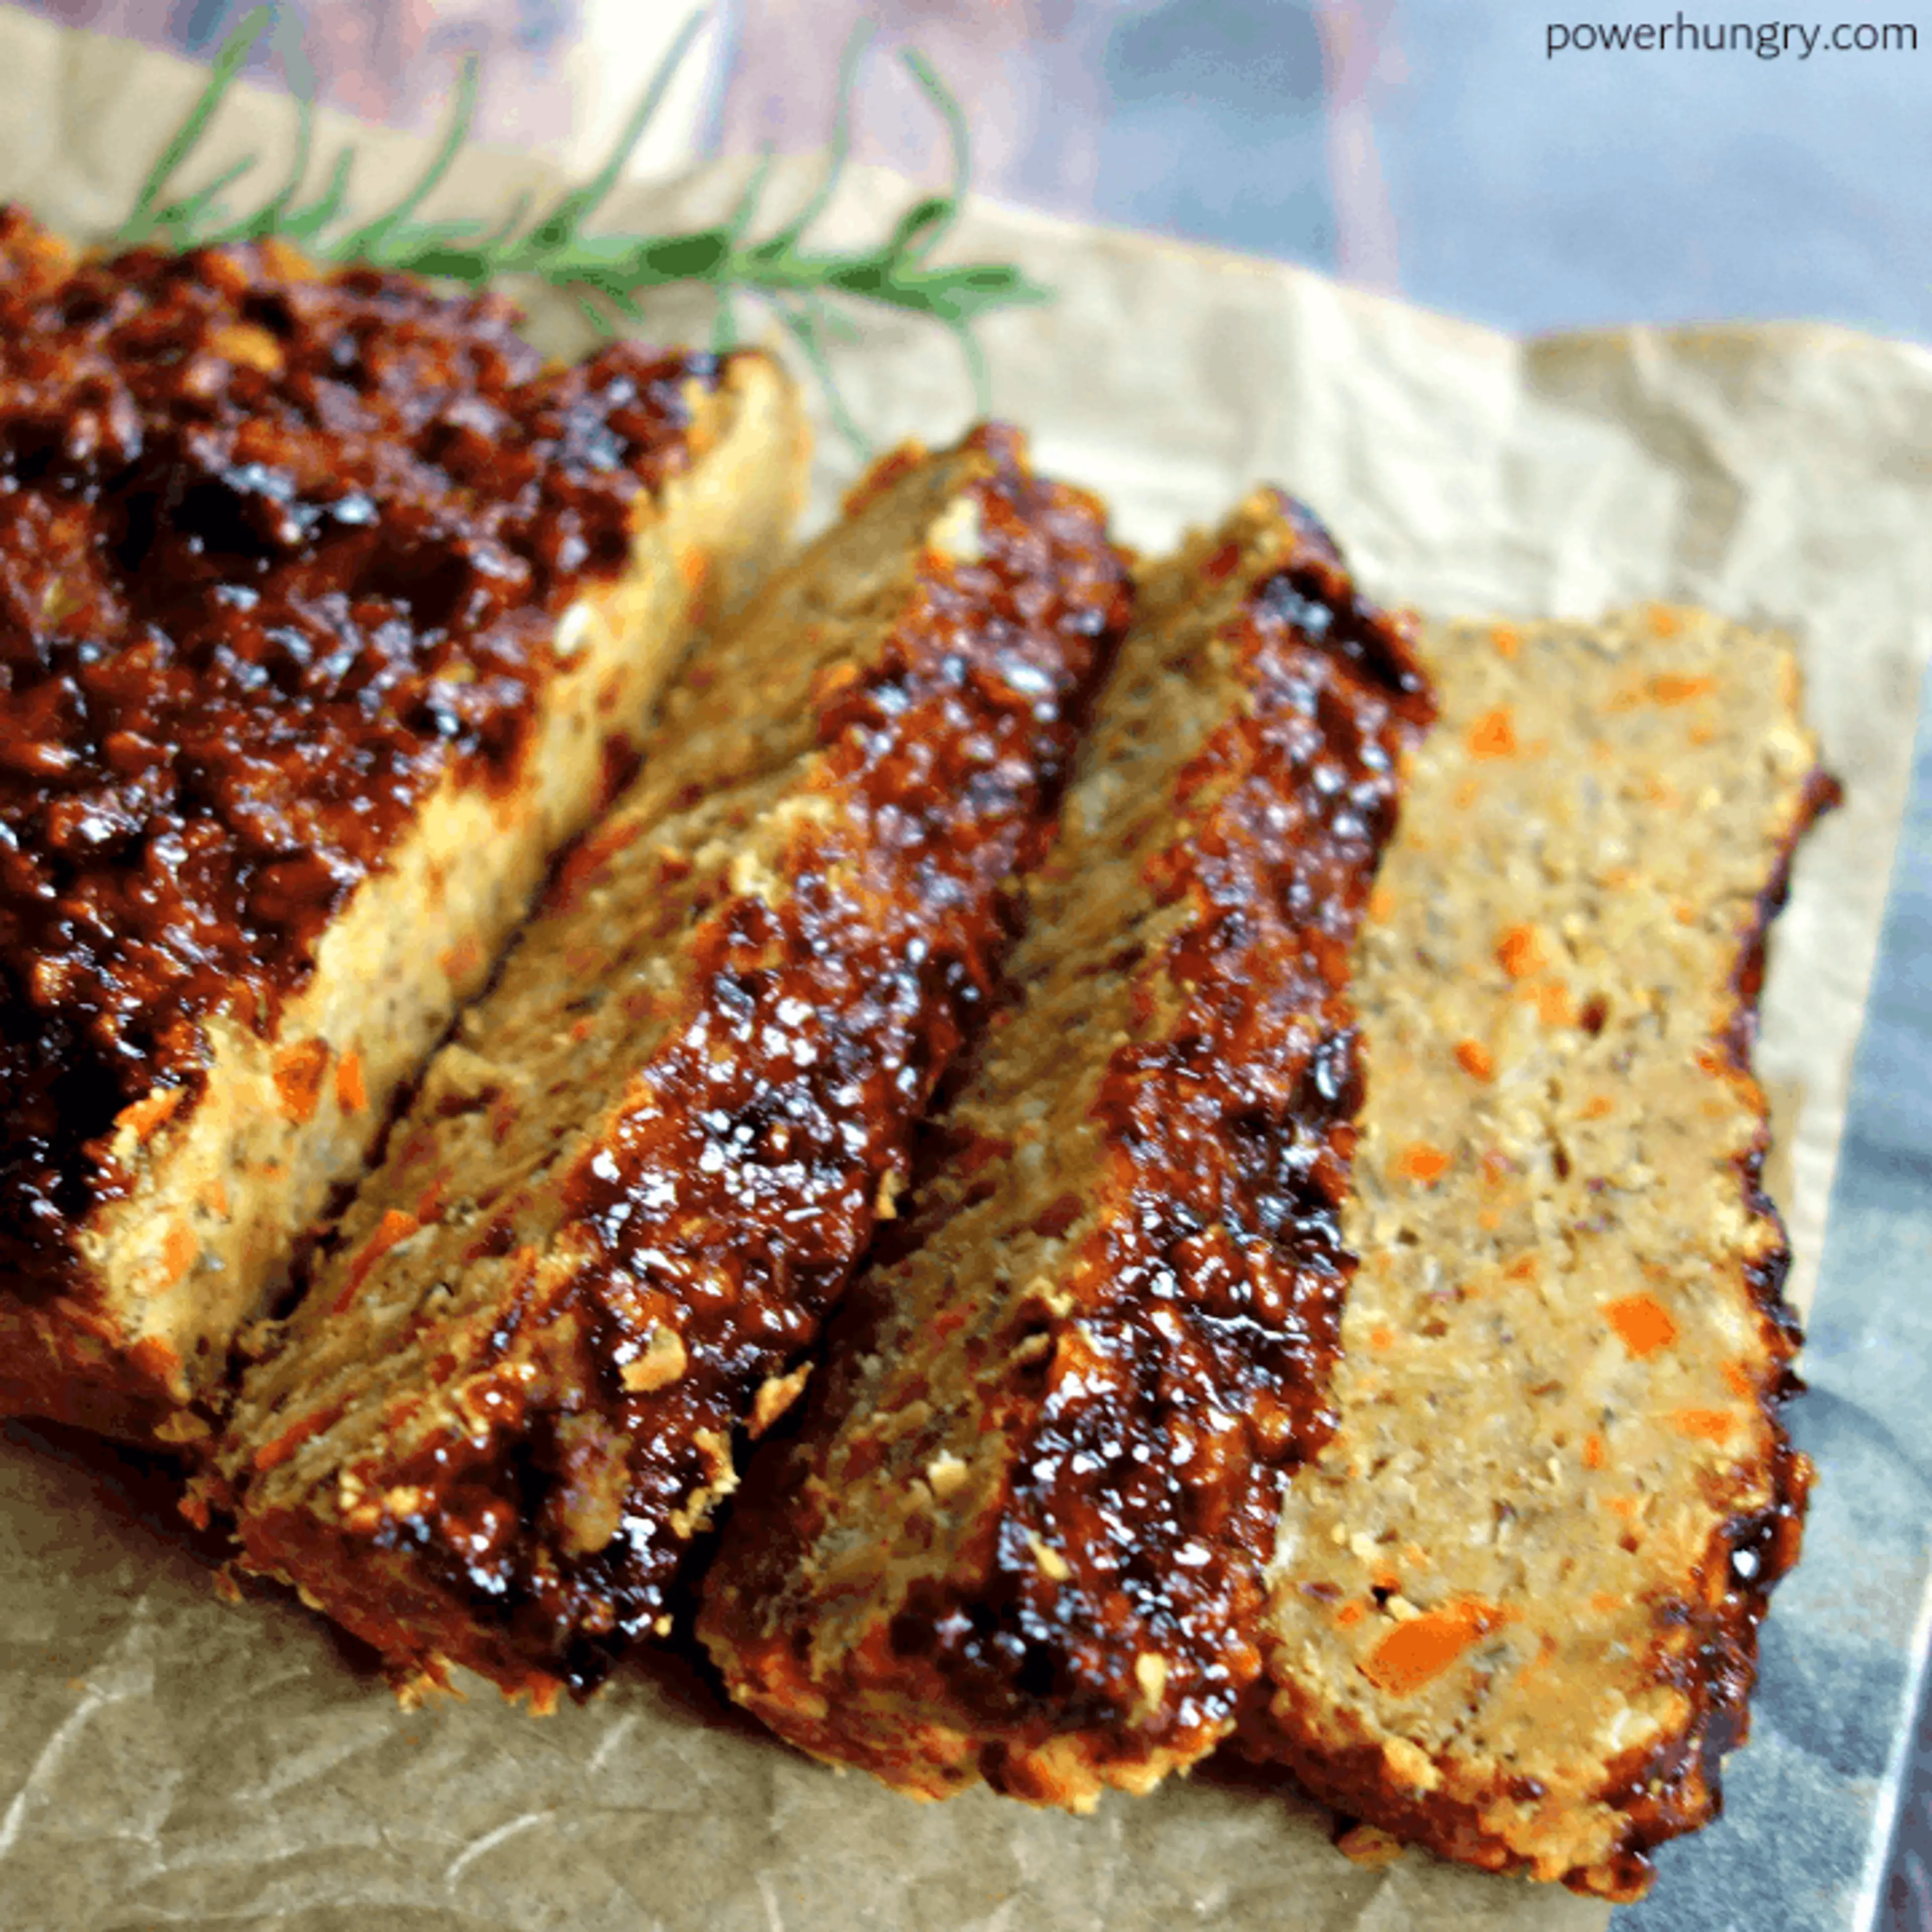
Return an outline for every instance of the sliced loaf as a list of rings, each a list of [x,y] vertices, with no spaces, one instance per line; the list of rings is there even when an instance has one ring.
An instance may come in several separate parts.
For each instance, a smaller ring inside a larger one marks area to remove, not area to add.
[[[692,667],[648,742],[638,784],[566,866],[497,985],[440,1054],[298,1308],[245,1380],[219,1456],[250,1563],[289,1578],[410,1678],[464,1663],[541,1702],[593,1685],[630,1639],[667,1629],[683,1557],[734,1481],[734,1436],[766,1428],[802,1384],[802,1354],[902,1182],[913,1126],[986,994],[1009,879],[1041,844],[1085,700],[1126,622],[1128,579],[1091,499],[1033,476],[1017,436],[988,429],[944,456],[889,458],[825,536]]]
[[[1360,1090],[1346,961],[1396,806],[1401,760],[1430,709],[1402,629],[1358,597],[1328,537],[1298,507],[1265,490],[1144,579],[1137,620],[1078,766],[1059,844],[1034,883],[1029,928],[1013,954],[1012,993],[939,1120],[916,1180],[914,1212],[842,1310],[797,1441],[762,1450],[706,1579],[699,1629],[734,1695],[801,1748],[923,1796],[944,1796],[980,1778],[1019,1797],[1084,1809],[1108,1783],[1140,1790],[1214,1746],[1258,1671],[1262,1577],[1283,1480],[1330,1426],[1327,1389],[1349,1261],[1336,1235]]]
[[[1742,1737],[1766,1593],[1796,1556],[1808,1472],[1778,1421],[1797,1334],[1780,1292],[1788,1258],[1782,1228],[1760,1186],[1766,1111],[1748,1069],[1766,939],[1796,841],[1832,792],[1799,719],[1796,667],[1783,640],[1694,612],[1656,608],[1600,623],[1450,627],[1426,640],[1444,716],[1424,751],[1362,936],[1355,980],[1369,1080],[1343,1238],[1361,1258],[1344,1321],[1334,1437],[1288,1490],[1274,1558],[1267,1644],[1273,1698],[1250,1741],[1340,1810],[1454,1857],[1628,1899],[1648,1882],[1648,1848],[1715,1815],[1720,1757]]]

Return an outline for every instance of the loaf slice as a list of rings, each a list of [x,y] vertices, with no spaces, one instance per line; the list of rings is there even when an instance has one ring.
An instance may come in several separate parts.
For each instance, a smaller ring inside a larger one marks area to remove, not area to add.
[[[1783,640],[1694,612],[1660,609],[1585,625],[1453,626],[1426,640],[1444,715],[1423,753],[1361,941],[1354,983],[1370,1073],[1344,1238],[1361,1258],[1345,1319],[1335,1436],[1288,1490],[1274,1561],[1267,1646],[1274,1695],[1257,1739],[1324,1802],[1451,1857],[1629,1899],[1648,1883],[1648,1847],[1716,1815],[1719,1758],[1742,1737],[1766,1593],[1797,1555],[1808,1472],[1778,1422],[1797,1333],[1780,1294],[1788,1250],[1760,1181],[1766,1105],[1748,1070],[1766,936],[1796,841],[1832,793],[1800,723],[1795,660]]]
[[[220,1456],[249,1563],[288,1578],[408,1677],[464,1664],[541,1702],[594,1685],[626,1641],[667,1630],[682,1557],[734,1480],[734,1434],[766,1428],[803,1383],[802,1353],[902,1182],[912,1126],[986,994],[1008,878],[1041,844],[1085,697],[1125,625],[1129,580],[1091,499],[1032,476],[1017,436],[990,429],[946,455],[890,458],[856,498],[852,514],[766,590],[744,621],[695,664],[648,743],[639,784],[569,862],[492,992],[440,1054],[286,1331],[245,1379]]]
[[[1396,806],[1402,755],[1428,716],[1429,698],[1401,628],[1358,598],[1328,538],[1298,507],[1265,490],[1143,580],[1138,617],[1078,768],[1059,845],[1034,882],[1030,923],[1012,958],[1013,992],[938,1125],[902,1243],[864,1274],[836,1330],[799,1439],[763,1452],[706,1577],[699,1630],[735,1696],[802,1748],[926,1797],[945,1796],[979,1778],[1026,1799],[1086,1809],[1106,1784],[1141,1790],[1211,1748],[1258,1671],[1262,1574],[1284,1478],[1324,1438],[1337,1321],[1351,1262],[1336,1236],[1360,1087],[1346,960]]]
[[[264,1313],[332,1191],[360,1171],[397,1090],[484,977],[556,849],[610,794],[613,767],[706,607],[734,602],[783,539],[802,490],[806,432],[793,390],[766,358],[668,356],[617,345],[574,370],[545,369],[497,299],[450,299],[406,278],[358,271],[322,278],[274,247],[74,265],[17,212],[0,223],[0,1411],[32,1411],[124,1435],[191,1438],[240,1328]]]

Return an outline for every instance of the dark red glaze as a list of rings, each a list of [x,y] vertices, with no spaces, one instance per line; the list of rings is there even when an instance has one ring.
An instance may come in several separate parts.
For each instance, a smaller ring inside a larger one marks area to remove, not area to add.
[[[1433,716],[1427,685],[1400,629],[1358,596],[1325,537],[1303,514],[1305,560],[1256,586],[1236,627],[1252,710],[1218,732],[1182,776],[1178,802],[1186,831],[1152,882],[1163,903],[1185,897],[1195,914],[1183,937],[1140,971],[1166,976],[1186,1001],[1178,1024],[1114,1052],[1094,1107],[1108,1130],[1108,1170],[1097,1191],[1111,1209],[1070,1276],[1077,1312],[1053,1324],[1057,1346],[1013,1413],[1019,1428],[986,1595],[926,1624],[916,1608],[907,1625],[968,1706],[998,1727],[1039,1733],[1124,1726],[1147,1700],[1135,1660],[1154,1651],[1168,1664],[1158,1722],[1134,1727],[1166,1745],[1206,1744],[1258,1671],[1262,1577],[1288,1472],[1320,1448],[1335,1426],[1328,1398],[1352,1258],[1340,1239],[1363,1082],[1353,1012],[1346,995],[1349,952],[1399,806],[1401,755]],[[1034,1539],[1059,1553],[1072,1574],[1055,1580],[1034,1559]],[[998,1752],[983,1768],[997,1784],[1012,1774]]]
[[[802,819],[784,856],[781,903],[729,897],[698,928],[694,983],[662,1049],[641,1072],[653,1094],[564,1184],[570,1206],[595,1232],[602,1255],[538,1319],[582,1324],[556,1370],[483,1445],[441,1444],[382,1480],[423,1486],[429,1498],[414,1516],[386,1520],[376,1539],[464,1599],[487,1630],[466,1658],[503,1677],[511,1652],[583,1690],[598,1681],[618,1648],[664,1615],[690,1538],[670,1520],[710,1478],[700,1432],[728,1440],[751,1415],[757,1390],[802,1353],[871,1238],[881,1182],[905,1172],[913,1127],[985,1001],[1006,931],[1002,886],[1040,850],[1088,695],[1126,622],[1127,576],[1093,500],[1026,474],[1017,437],[996,428],[978,434],[999,467],[977,486],[984,560],[952,566],[928,559],[914,603],[876,664],[842,666],[822,680],[818,717],[824,759],[809,788],[839,808],[824,824]],[[624,1437],[622,1526],[602,1550],[571,1556],[562,1533],[572,1491],[611,1480],[592,1466],[615,1433]],[[627,1392],[622,1370],[640,1359],[654,1325],[679,1334],[687,1366],[664,1387]],[[526,1317],[512,1312],[499,1336],[505,1347]]]
[[[904,1779],[886,1732],[841,1727],[847,1690],[862,1688],[978,1736],[980,1774],[1017,1796],[1055,1798],[1028,1755],[1057,1734],[1085,1732],[1095,1759],[1206,1750],[1261,1667],[1257,1634],[1282,1482],[1332,1432],[1328,1393],[1351,1259],[1339,1237],[1362,1084],[1354,1014],[1346,996],[1348,952],[1397,810],[1402,754],[1433,716],[1432,698],[1402,628],[1358,596],[1330,542],[1305,512],[1283,502],[1298,538],[1294,560],[1249,584],[1232,630],[1251,703],[1217,730],[1180,776],[1168,843],[1144,880],[1157,903],[1186,902],[1192,916],[1168,947],[1132,965],[1141,1029],[1111,1056],[1093,1106],[1106,1129],[1106,1163],[1072,1214],[1097,1206],[1101,1222],[1058,1274],[1071,1313],[1024,1301],[989,1349],[979,1427],[1004,1439],[1004,1491],[974,1513],[940,1580],[921,1581],[884,1637],[854,1654],[854,1682],[797,1684],[814,1634],[794,1566],[825,1528],[812,1496],[864,1462],[863,1435],[854,1436],[849,1469],[821,1454],[853,1407],[852,1366],[900,1332],[890,1276],[868,1272],[842,1318],[800,1443],[755,1472],[707,1592],[707,1618],[746,1676],[770,1692],[808,1747]],[[963,1177],[1012,1148],[944,1133],[934,1156]],[[951,1428],[950,1412],[893,1445],[910,1472]],[[1166,1665],[1153,1710],[1136,1663],[1152,1652]],[[937,1215],[989,1197],[971,1182],[939,1198]],[[1233,545],[1208,566],[1224,577],[1243,562]],[[922,1238],[916,1217],[896,1250]]]
[[[58,1285],[66,1230],[122,1186],[102,1147],[118,1110],[158,1084],[200,1088],[207,1018],[220,1010],[267,1032],[281,998],[303,982],[328,921],[453,764],[493,784],[512,777],[556,614],[583,586],[622,567],[635,500],[687,460],[686,382],[716,383],[716,364],[614,345],[578,368],[546,373],[500,298],[442,296],[415,280],[360,269],[322,278],[283,250],[242,248],[172,257],[148,250],[56,272],[25,216],[0,212],[0,256],[16,268],[0,286],[0,1080],[9,1129],[0,1160],[0,1272],[21,1286]]]

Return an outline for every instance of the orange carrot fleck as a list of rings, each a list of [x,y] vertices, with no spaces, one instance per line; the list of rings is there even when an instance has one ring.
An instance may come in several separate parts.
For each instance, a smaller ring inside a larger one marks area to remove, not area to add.
[[[1756,1384],[1749,1371],[1742,1363],[1733,1361],[1724,1364],[1722,1372],[1727,1386],[1740,1398],[1748,1400],[1754,1399],[1757,1393]]]
[[[1673,916],[1678,923],[1686,926],[1695,925],[1698,921],[1699,915],[1696,908],[1688,900],[1678,900],[1673,903],[1672,910]]]
[[[1649,608],[1648,616],[1650,627],[1654,635],[1666,637],[1676,634],[1680,628],[1680,620],[1677,613],[1670,607],[1661,604],[1653,604]]]
[[[1634,1525],[1642,1510],[1642,1497],[1636,1495],[1606,1496],[1604,1500],[1606,1507],[1627,1523]]]
[[[1720,1444],[1726,1442],[1735,1432],[1738,1418],[1730,1410],[1691,1407],[1674,1411],[1669,1419],[1672,1426],[1688,1438]]]
[[[1481,1162],[1483,1176],[1486,1184],[1492,1186],[1501,1186],[1512,1172],[1511,1164],[1508,1156],[1499,1150],[1492,1149],[1484,1153]]]
[[[297,1420],[279,1436],[257,1450],[252,1460],[257,1472],[266,1472],[287,1461],[304,1442],[333,1424],[340,1414],[340,1407],[326,1407]]]
[[[1366,1604],[1362,1598],[1352,1598],[1344,1602],[1334,1612],[1334,1621],[1340,1628],[1348,1628],[1360,1622],[1366,1613]]]
[[[1528,1252],[1519,1256],[1508,1265],[1504,1272],[1510,1279],[1520,1281],[1532,1281],[1536,1278],[1540,1269],[1540,1257],[1534,1252]]]
[[[1371,892],[1368,907],[1370,920],[1378,924],[1386,924],[1393,918],[1396,908],[1396,898],[1393,890],[1385,884],[1378,884]]]
[[[322,1082],[331,1056],[327,1040],[317,1037],[298,1042],[277,1055],[272,1074],[283,1117],[294,1124],[305,1124],[313,1118],[319,1102]]]
[[[359,1113],[367,1106],[368,1099],[361,1056],[352,1047],[345,1051],[336,1068],[335,1090],[338,1110],[346,1114]]]
[[[1717,727],[1707,722],[1701,721],[1693,724],[1688,734],[1690,741],[1694,746],[1701,748],[1708,747],[1716,741],[1718,734]]]
[[[1456,1599],[1439,1610],[1399,1624],[1383,1636],[1359,1668],[1375,1688],[1387,1694],[1402,1697],[1414,1694],[1449,1669],[1479,1640],[1508,1620],[1503,1610],[1476,1598]]]
[[[438,964],[445,977],[455,985],[467,985],[482,962],[482,949],[478,941],[471,936],[442,951],[438,956]]]
[[[1600,1591],[1593,1593],[1589,1600],[1590,1608],[1599,1616],[1606,1616],[1613,1614],[1624,1606],[1627,1600],[1616,1593],[1610,1591]]]
[[[1581,1453],[1581,1460],[1586,1468],[1598,1471],[1606,1466],[1606,1445],[1601,1436],[1592,1431],[1585,1436]]]
[[[1466,1039],[1457,1045],[1454,1051],[1455,1058],[1465,1071],[1478,1081],[1490,1082],[1494,1078],[1494,1064],[1490,1052],[1481,1043],[1472,1039]]]
[[[210,1178],[200,1190],[197,1197],[197,1204],[211,1215],[226,1218],[230,1212],[230,1200],[224,1179],[218,1174]]]
[[[1388,1326],[1379,1324],[1371,1329],[1369,1338],[1370,1348],[1379,1352],[1385,1352],[1394,1346],[1397,1339],[1395,1332]]]
[[[188,1273],[199,1256],[200,1244],[190,1226],[184,1221],[172,1224],[164,1240],[162,1257],[164,1269],[162,1286],[172,1286],[182,1280]]]
[[[682,553],[679,560],[680,575],[688,591],[694,593],[703,587],[710,574],[711,560],[709,554],[700,547],[694,546]]]
[[[1503,1210],[1493,1207],[1485,1207],[1479,1211],[1478,1218],[1480,1226],[1484,1232],[1492,1233],[1499,1228],[1504,1218]]]
[[[1498,654],[1507,660],[1514,658],[1520,651],[1522,642],[1520,632],[1514,626],[1499,623],[1492,626],[1490,633],[1490,641]]]
[[[1545,957],[1538,935],[1532,927],[1520,926],[1507,928],[1498,938],[1495,957],[1506,974],[1514,980],[1528,978],[1545,963]]]
[[[1678,1327],[1666,1310],[1653,1296],[1640,1292],[1604,1305],[1605,1314],[1633,1356],[1640,1360],[1673,1344],[1678,1338]]]
[[[1651,694],[1659,704],[1666,706],[1682,704],[1712,693],[1715,688],[1715,678],[1708,676],[1691,676],[1667,673],[1658,674],[1650,680]]]
[[[1601,1119],[1608,1117],[1613,1111],[1614,1102],[1610,1096],[1600,1094],[1588,1099],[1580,1110],[1581,1117],[1586,1120]]]
[[[1447,1170],[1450,1160],[1448,1154],[1431,1144],[1420,1141],[1412,1143],[1402,1150],[1396,1162],[1397,1171],[1408,1178],[1426,1185],[1434,1185]]]
[[[346,1311],[371,1272],[383,1256],[416,1232],[421,1224],[415,1216],[392,1208],[386,1210],[377,1227],[352,1265],[348,1279],[334,1305],[332,1312],[339,1315]]]
[[[137,1143],[144,1145],[174,1114],[188,1096],[185,1088],[176,1087],[156,1089],[142,1099],[124,1106],[115,1118],[115,1127],[132,1129]]]
[[[1498,759],[1513,756],[1518,749],[1512,714],[1508,706],[1498,706],[1480,716],[1470,728],[1466,742],[1471,757],[1480,760]]]
[[[1576,1010],[1567,988],[1558,981],[1544,982],[1536,988],[1534,996],[1540,1018],[1545,1025],[1557,1028],[1575,1024]]]

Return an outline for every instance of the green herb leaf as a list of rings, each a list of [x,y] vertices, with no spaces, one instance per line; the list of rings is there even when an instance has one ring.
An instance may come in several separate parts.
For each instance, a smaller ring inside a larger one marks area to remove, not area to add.
[[[970,177],[970,129],[960,105],[922,55],[909,51],[902,60],[947,128],[953,176],[948,190],[916,199],[875,248],[842,252],[807,250],[805,238],[830,204],[850,152],[850,104],[870,30],[855,33],[842,62],[836,112],[823,174],[806,203],[790,220],[762,240],[752,240],[772,157],[762,154],[730,216],[712,227],[674,235],[586,234],[586,226],[620,178],[710,15],[701,10],[686,22],[596,172],[530,224],[526,197],[494,230],[471,218],[422,219],[419,212],[447,178],[467,142],[476,106],[479,76],[473,58],[460,70],[448,122],[423,172],[386,212],[345,230],[353,151],[337,154],[320,194],[305,207],[298,199],[313,155],[313,82],[297,49],[282,52],[299,105],[295,154],[281,188],[252,214],[230,218],[221,198],[256,164],[248,157],[195,192],[164,202],[163,193],[199,148],[227,92],[269,27],[274,10],[260,6],[248,14],[218,52],[202,94],[156,160],[118,237],[124,246],[151,243],[176,249],[280,238],[334,264],[358,262],[482,287],[506,275],[526,275],[571,292],[600,331],[646,320],[638,297],[650,289],[680,283],[710,284],[718,301],[712,346],[722,351],[737,340],[735,296],[754,293],[770,305],[820,381],[836,427],[862,451],[866,440],[834,382],[826,344],[854,334],[828,296],[932,318],[959,340],[983,412],[988,386],[984,358],[972,329],[981,316],[1002,308],[1049,301],[1052,292],[1012,264],[980,261],[931,266],[931,256],[956,224]]]
[[[186,119],[165,146],[137,194],[133,209],[118,238],[125,245],[134,246],[148,239],[155,226],[152,214],[161,190],[201,140],[232,82],[270,24],[273,10],[266,5],[250,10],[218,52],[205,88]]]

